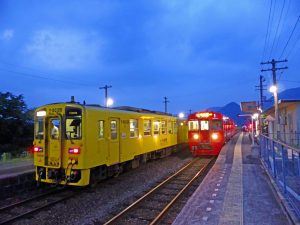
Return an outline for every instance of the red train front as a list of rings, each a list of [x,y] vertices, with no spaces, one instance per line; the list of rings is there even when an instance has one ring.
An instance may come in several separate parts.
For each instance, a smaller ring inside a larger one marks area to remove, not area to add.
[[[218,155],[220,151],[226,140],[230,139],[234,135],[235,125],[233,121],[226,117],[223,117],[222,113],[214,112],[195,112],[197,113],[190,114],[188,118],[188,136],[189,148],[193,155]]]

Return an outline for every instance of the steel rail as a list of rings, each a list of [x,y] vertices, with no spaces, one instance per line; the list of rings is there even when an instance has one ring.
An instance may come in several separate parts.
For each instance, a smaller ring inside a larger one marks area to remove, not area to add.
[[[194,163],[200,159],[198,158],[194,158],[193,160],[183,167],[178,171],[174,174],[169,177],[154,188],[138,199],[134,202],[119,213],[113,217],[108,221],[104,223],[104,225],[108,225],[113,223],[114,222],[119,218],[122,216],[128,211],[133,208],[139,203],[145,199],[154,192],[170,181],[172,179]],[[208,163],[209,164],[211,161]]]
[[[174,198],[170,202],[159,214],[150,224],[151,225],[157,224],[157,223],[162,217],[162,216],[166,214],[166,213],[169,209],[176,201],[184,192],[194,181],[196,179],[205,171],[212,161],[212,159],[203,167],[202,167],[200,171],[198,171],[196,175],[188,182]]]
[[[76,195],[78,193],[75,191],[68,195],[56,200],[50,202],[41,206],[27,211],[18,215],[14,216],[2,221],[0,221],[0,225],[11,223],[21,218],[29,215],[33,213],[41,210],[45,208],[50,206],[68,199]],[[16,204],[16,207],[22,204]],[[25,201],[25,203],[31,202],[29,201]],[[13,207],[9,207],[6,209],[11,208]],[[46,196],[48,195],[43,195]],[[42,197],[41,195],[40,197]]]
[[[53,194],[62,190],[62,189],[60,190],[55,190],[45,193],[40,194],[30,198],[28,198],[18,202],[10,204],[11,205],[2,206],[0,209],[0,214],[3,211],[7,210],[11,208],[16,207],[22,204],[38,199],[48,195]]]

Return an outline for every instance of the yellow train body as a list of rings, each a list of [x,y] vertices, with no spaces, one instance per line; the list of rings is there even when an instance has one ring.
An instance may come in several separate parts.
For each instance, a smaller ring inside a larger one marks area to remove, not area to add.
[[[75,103],[59,103],[42,106],[36,109],[35,116],[34,157],[34,163],[36,170],[36,180],[40,182],[69,185],[84,186],[89,184],[93,181],[102,179],[114,175],[124,169],[137,167],[140,162],[144,162],[152,158],[161,157],[170,154],[171,150],[177,145],[178,141],[183,139],[178,136],[178,127],[176,117],[161,113],[126,110],[103,108],[104,107],[83,105]]]

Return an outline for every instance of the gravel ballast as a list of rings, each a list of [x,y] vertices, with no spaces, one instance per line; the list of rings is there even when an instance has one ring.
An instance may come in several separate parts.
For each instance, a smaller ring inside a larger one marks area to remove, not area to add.
[[[82,194],[80,194],[74,198],[37,213],[30,218],[17,221],[13,224],[22,224],[38,225],[45,224],[49,225],[58,224],[74,225],[91,224],[102,224],[114,215],[141,196],[151,188],[164,179],[175,172],[184,165],[190,161],[192,157],[187,149],[183,150],[165,158],[152,161],[142,165],[138,168],[134,169],[122,174],[117,177],[106,180],[100,183],[94,188],[85,189]]]

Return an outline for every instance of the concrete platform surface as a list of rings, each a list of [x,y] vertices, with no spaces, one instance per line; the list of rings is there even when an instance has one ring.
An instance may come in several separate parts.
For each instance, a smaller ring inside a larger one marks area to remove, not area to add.
[[[34,170],[33,159],[28,159],[17,162],[10,162],[0,163],[0,179],[17,176],[21,174],[30,172],[34,172]]]
[[[251,148],[250,141],[248,135],[242,133],[237,135],[228,143],[223,148],[215,164],[202,183],[197,189],[175,220],[172,225],[199,225],[203,224],[238,225],[242,224],[249,225],[287,225],[291,223],[279,202],[276,194],[269,183],[269,179],[262,166],[259,156],[258,148]]]

